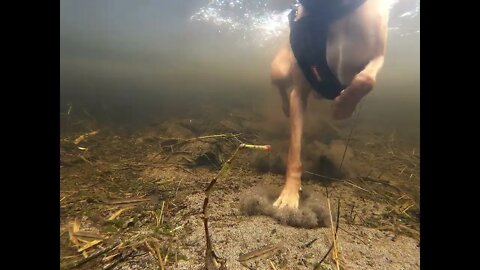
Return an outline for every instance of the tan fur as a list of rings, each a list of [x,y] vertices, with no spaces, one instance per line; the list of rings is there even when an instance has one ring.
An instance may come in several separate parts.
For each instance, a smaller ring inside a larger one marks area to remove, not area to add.
[[[338,74],[339,80],[345,85],[349,85],[332,103],[332,117],[338,120],[350,117],[361,98],[370,92],[375,84],[377,76],[383,65],[386,48],[389,10],[388,5],[388,0],[367,0],[364,4],[354,11],[331,25],[329,31],[329,38],[327,46],[327,61],[331,69]],[[286,179],[285,185],[279,197],[273,205],[280,208],[286,207],[298,208],[302,169],[302,164],[300,160],[304,113],[309,94],[313,92],[298,66],[291,50],[289,42],[285,42],[284,46],[279,50],[272,62],[271,69],[271,81],[277,87],[282,98],[282,107],[286,116],[290,117],[291,133],[290,146],[288,155]],[[305,15],[301,7],[297,19]],[[358,69],[363,63],[368,63],[362,70]]]

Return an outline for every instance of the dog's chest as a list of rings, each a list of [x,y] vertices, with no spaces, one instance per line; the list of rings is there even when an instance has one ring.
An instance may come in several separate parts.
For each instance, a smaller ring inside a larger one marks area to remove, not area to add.
[[[332,71],[337,74],[340,81],[346,85],[350,83],[355,75],[363,69],[366,64],[375,56],[375,34],[372,30],[365,27],[368,23],[359,15],[354,13],[336,22],[331,25],[327,42],[327,61]]]

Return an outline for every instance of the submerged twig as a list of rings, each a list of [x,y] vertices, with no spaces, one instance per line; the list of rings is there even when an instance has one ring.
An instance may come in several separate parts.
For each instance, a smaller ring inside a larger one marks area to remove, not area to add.
[[[333,239],[333,260],[335,261],[337,268],[337,270],[340,270],[339,262],[338,247],[338,243],[336,238],[338,229],[339,219],[337,217],[337,229],[334,230],[333,219],[331,211],[330,200],[330,199],[327,195],[327,200],[329,211],[330,218],[331,224],[331,228]],[[338,202],[338,208],[337,213],[339,212],[339,208],[340,202]]]
[[[78,252],[82,252],[96,245],[97,245],[103,241],[103,240],[99,239],[101,240],[96,239],[98,240],[94,240],[90,242],[86,242],[88,243],[78,249]]]
[[[261,258],[259,257],[263,257],[266,255],[270,254],[278,249],[279,249],[279,245],[268,245],[268,246],[243,254],[239,256],[239,261],[242,265],[251,260]]]
[[[329,250],[327,252],[321,260],[315,265],[314,269],[318,269],[320,266],[330,253],[334,247],[336,236],[337,238],[338,228],[339,230],[340,212],[340,200],[338,201],[337,210],[337,221],[335,230],[334,235],[334,240],[330,246]],[[327,190],[327,200],[328,198],[328,188]],[[332,221],[331,214],[331,210],[330,212],[330,217]],[[331,224],[333,227],[333,221],[330,222],[332,222]]]
[[[73,265],[69,267],[67,267],[67,270],[77,268],[90,261],[104,254],[109,252],[114,249],[120,244],[118,242],[110,247],[100,251],[90,256],[79,261]]]
[[[203,207],[203,217],[206,240],[205,266],[207,270],[226,270],[226,259],[219,257],[214,250],[211,240],[208,227],[208,208],[209,196],[213,187],[219,178],[225,174],[228,170],[230,165],[240,149],[248,148],[246,149],[268,150],[272,149],[270,145],[248,145],[243,143],[238,146],[229,159],[225,162],[220,170],[217,174],[211,181],[205,190],[205,197]]]
[[[125,211],[129,210],[133,207],[125,207],[127,208],[123,208],[117,211],[108,218],[107,221],[111,221],[118,217],[119,215]]]
[[[159,219],[160,222],[159,223],[162,224],[163,222],[163,213],[164,209],[165,201],[162,201],[162,205]],[[158,221],[157,224],[157,228],[159,224],[158,225]]]
[[[82,155],[79,155],[79,158],[86,162],[90,165],[93,166],[93,163],[86,158]]]
[[[362,102],[360,102],[358,110],[353,124],[346,142],[345,149],[343,153],[341,162],[339,166],[339,171],[341,171],[344,160],[351,138],[356,123],[359,117],[362,104]]]
[[[310,241],[304,245],[303,244],[302,248],[306,248],[311,246],[312,244],[318,240],[318,238],[314,238],[314,239]]]
[[[316,270],[317,268],[318,270],[320,266],[330,253],[333,248],[334,244],[333,246],[333,241],[332,244],[331,244],[329,249],[322,259],[321,259],[319,263],[316,264],[314,268]]]
[[[179,138],[175,138],[157,137],[167,142],[174,142],[172,143],[167,146],[171,147],[188,142],[190,142],[198,140],[208,139],[225,138],[236,138],[242,134],[240,133],[235,134],[231,133],[227,133],[223,134],[219,134],[209,135],[191,138],[187,139]]]
[[[341,227],[338,228],[343,231],[357,239],[366,245],[368,245],[368,243],[364,241],[364,240],[352,233]]]
[[[97,134],[98,134],[99,130],[95,130],[95,131],[90,132],[82,135],[78,137],[74,140],[74,144],[77,145],[81,142],[89,137],[93,136]]]
[[[271,260],[268,260],[273,270],[277,270],[277,269],[274,264]]]
[[[128,258],[132,256],[135,251],[133,250],[132,250],[127,253],[123,255],[122,255],[115,261],[109,264],[104,266],[102,269],[103,270],[107,270],[112,269],[120,263],[124,261]],[[138,256],[137,254],[136,256]]]
[[[165,270],[165,266],[164,261],[161,254],[160,249],[158,246],[159,245],[156,245],[156,249],[155,249],[157,254],[159,263],[161,268],[161,270]]]
[[[128,199],[112,200],[100,200],[106,204],[111,205],[128,204],[140,203],[142,202],[151,201],[151,198],[138,198],[134,199]]]
[[[306,171],[304,171],[305,173],[320,177],[326,178],[327,179],[341,182],[346,183],[354,187],[371,194],[374,195],[374,192],[370,191],[355,184],[351,181],[349,180],[345,180],[337,178],[327,176],[318,174],[312,172]]]

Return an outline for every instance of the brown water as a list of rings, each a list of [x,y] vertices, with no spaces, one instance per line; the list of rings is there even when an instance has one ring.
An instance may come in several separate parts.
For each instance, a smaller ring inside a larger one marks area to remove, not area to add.
[[[281,117],[276,94],[269,82],[269,66],[276,49],[286,38],[283,32],[275,35],[255,29],[252,20],[243,19],[239,14],[245,12],[260,19],[265,18],[272,13],[286,10],[290,1],[169,1],[165,2],[145,1],[140,3],[128,1],[61,1],[61,98],[63,111],[67,103],[74,103],[73,113],[86,104],[95,107],[108,106],[131,107],[133,116],[143,120],[145,115],[171,117],[187,108],[206,102],[237,103],[246,101],[245,110],[251,101],[257,101],[256,106],[273,110]],[[401,0],[393,7],[390,24],[388,50],[385,65],[374,92],[363,102],[361,118],[366,125],[375,123],[380,129],[396,129],[412,136],[412,145],[419,142],[419,34],[419,17],[400,16],[406,12],[414,10],[416,1]],[[211,21],[191,19],[204,6],[215,8],[219,19],[229,18],[243,26],[237,26],[238,30],[229,30],[234,22],[217,25]],[[238,6],[221,5],[222,2],[243,3],[243,11]],[[270,37],[267,41],[259,41],[259,34]],[[274,19],[271,25],[279,24]],[[112,110],[103,114],[116,113]],[[218,3],[207,6],[209,2]]]
[[[251,269],[291,269],[312,269],[330,247],[331,228],[302,226],[298,213],[250,216],[241,209],[245,200],[260,200],[269,214],[272,193],[262,199],[265,184],[276,190],[282,186],[289,134],[288,119],[283,116],[279,96],[269,81],[269,66],[276,50],[285,39],[281,16],[291,2],[267,0],[247,1],[129,1],[125,0],[89,1],[62,0],[61,5],[61,73],[60,202],[61,266],[66,269],[98,253],[102,254],[77,267],[81,269],[162,269],[159,252],[167,269],[202,269],[206,246],[202,219],[203,191],[241,142],[272,145],[272,153],[243,151],[234,160],[229,171],[219,179],[211,196],[210,230],[214,247],[227,261],[228,269],[243,269],[238,259],[240,255],[268,245],[283,246],[265,257],[247,262]],[[307,110],[303,157],[305,169],[323,177],[304,174],[303,187],[309,196],[326,204],[325,187],[329,190],[335,213],[337,198],[341,198],[339,243],[341,250],[341,264],[348,269],[419,269],[419,181],[420,163],[419,14],[414,12],[418,1],[401,0],[392,9],[386,61],[374,91],[362,102],[358,120],[329,121],[329,102],[312,99]],[[329,256],[322,269],[334,269],[335,262]],[[348,143],[342,171],[336,170]],[[211,135],[225,136],[205,139],[185,140]],[[303,246],[315,238],[319,239],[307,248]],[[122,242],[118,248],[101,252]],[[297,217],[289,222],[285,221],[286,216]],[[313,215],[308,223],[317,224]],[[322,212],[317,216],[328,217],[328,213]]]

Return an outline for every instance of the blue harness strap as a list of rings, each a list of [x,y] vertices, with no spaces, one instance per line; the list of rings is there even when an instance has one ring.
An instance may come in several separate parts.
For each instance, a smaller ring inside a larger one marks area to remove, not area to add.
[[[290,24],[290,42],[293,53],[301,70],[313,89],[327,99],[331,100],[337,97],[346,86],[342,85],[338,78],[331,70],[327,62],[327,45],[328,31],[329,27],[332,23],[353,11],[363,4],[367,0],[300,0],[300,2],[306,10],[306,15],[301,18],[297,21],[294,20],[297,10],[294,8],[289,16]]]

